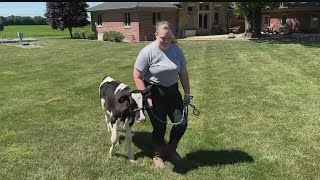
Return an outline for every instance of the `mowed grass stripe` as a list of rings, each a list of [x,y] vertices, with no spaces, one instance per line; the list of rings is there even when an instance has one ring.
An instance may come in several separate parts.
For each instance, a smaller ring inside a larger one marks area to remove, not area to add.
[[[152,162],[148,155],[151,151],[150,140],[151,125],[149,121],[144,124],[135,124],[134,151],[139,163],[133,164],[127,162],[125,140],[119,148],[119,156],[114,158],[107,156],[110,145],[110,134],[106,132],[106,128],[98,94],[98,87],[103,77],[109,75],[123,81],[133,88],[132,71],[133,64],[138,53],[147,43],[114,43],[56,38],[42,38],[37,44],[44,47],[37,49],[25,49],[2,45],[0,49],[0,81],[4,84],[0,90],[0,153],[0,179],[34,179],[39,178],[54,179],[113,179],[117,178],[130,179],[197,179],[212,178],[221,179],[319,179],[319,137],[319,73],[318,69],[320,58],[314,54],[319,53],[319,47],[303,44],[278,44],[232,41],[179,41],[187,59],[190,76],[191,91],[194,96],[193,104],[202,112],[200,116],[189,115],[189,126],[179,148],[181,155],[186,158],[178,168],[167,162],[167,168],[161,171],[152,169]]]

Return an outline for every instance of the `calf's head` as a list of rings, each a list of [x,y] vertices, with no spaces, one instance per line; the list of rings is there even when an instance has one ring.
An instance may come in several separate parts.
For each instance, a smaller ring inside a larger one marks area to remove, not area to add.
[[[119,103],[128,103],[127,108],[130,114],[135,114],[136,119],[139,121],[145,121],[144,109],[143,106],[145,99],[149,97],[151,94],[152,89],[153,85],[149,85],[143,90],[134,90],[127,93],[121,96],[118,100]]]

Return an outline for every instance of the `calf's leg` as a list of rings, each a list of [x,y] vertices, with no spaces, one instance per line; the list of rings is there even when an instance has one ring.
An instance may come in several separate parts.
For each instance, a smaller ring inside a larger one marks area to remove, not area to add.
[[[120,121],[120,119],[117,119],[115,123],[112,125],[111,132],[111,143],[112,143],[110,148],[109,153],[110,156],[114,156],[116,152],[116,147],[115,147],[119,140],[119,133],[117,129]],[[113,118],[112,116],[111,118]]]
[[[125,138],[127,143],[128,153],[128,158],[131,162],[135,162],[134,153],[133,155],[132,146],[132,130],[130,124],[132,120],[133,122],[133,118],[127,118],[125,121],[126,133]]]
[[[109,111],[105,111],[105,119],[107,124],[107,128],[108,132],[110,132],[112,128],[110,120],[112,115]]]

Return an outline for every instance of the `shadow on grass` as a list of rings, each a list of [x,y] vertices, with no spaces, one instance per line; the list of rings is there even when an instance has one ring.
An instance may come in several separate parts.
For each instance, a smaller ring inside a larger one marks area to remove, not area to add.
[[[258,39],[251,39],[250,41],[257,43],[277,44],[298,44],[307,47],[315,48],[319,48],[320,46],[320,36],[315,36],[297,37],[293,37],[277,35],[267,35],[269,36],[265,36]]]
[[[192,170],[196,169],[203,166],[213,166],[231,164],[239,163],[254,162],[253,158],[245,152],[237,150],[217,150],[219,151],[211,150],[200,150],[188,153],[181,161],[175,162],[169,161],[174,165],[173,171],[181,174],[185,174]],[[138,159],[145,156],[151,158],[152,158],[151,133],[147,132],[136,132],[133,137],[133,141],[136,146],[142,150],[142,151],[134,155],[137,160]]]
[[[71,38],[70,34],[69,36],[57,36],[57,39],[70,39],[70,40],[75,38]]]
[[[181,160],[177,162],[171,162],[174,166],[173,171],[181,174],[185,174],[192,170],[199,168],[197,167],[208,166],[212,166],[223,165],[239,163],[253,162],[253,158],[248,154],[245,152],[237,150],[217,150],[219,151],[211,150],[200,150],[193,152],[189,153]]]

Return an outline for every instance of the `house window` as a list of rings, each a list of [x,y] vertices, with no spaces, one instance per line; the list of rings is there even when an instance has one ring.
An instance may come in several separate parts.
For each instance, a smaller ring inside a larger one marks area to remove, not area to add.
[[[215,13],[214,18],[214,24],[219,24],[219,13]]]
[[[161,13],[159,12],[153,12],[152,21],[153,19],[153,25],[154,25],[159,21],[161,20]]]
[[[227,19],[227,26],[230,27],[231,27],[231,25],[232,15],[229,15]]]
[[[209,9],[209,5],[205,5],[201,4],[200,6],[200,10],[204,10],[208,11]]]
[[[207,29],[208,17],[207,13],[206,15],[205,13],[203,16],[204,21],[203,19],[204,23],[203,28],[206,29]]]
[[[189,29],[193,29],[194,27],[194,16],[193,7],[188,7],[187,17],[186,24],[186,28]]]
[[[311,17],[311,28],[317,28],[319,21],[319,19],[317,15],[316,14],[312,14]]]
[[[202,14],[199,14],[199,28],[202,28],[202,23],[203,25],[202,20]]]
[[[130,13],[126,13],[125,12],[124,17],[125,15],[124,26],[130,26],[131,24],[131,22]]]
[[[318,21],[318,19],[317,15],[313,14],[311,16],[311,20],[312,22],[317,21]]]
[[[286,14],[282,14],[281,17],[281,25],[286,25],[287,15]]]
[[[208,13],[203,13],[199,14],[199,28],[207,29],[208,27]]]
[[[266,16],[264,18],[264,25],[269,25],[269,18],[270,17]]]
[[[98,19],[97,23],[98,25],[102,25],[102,15],[100,14],[98,14]]]

